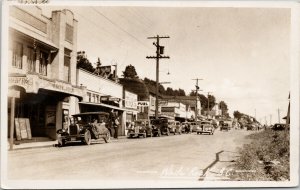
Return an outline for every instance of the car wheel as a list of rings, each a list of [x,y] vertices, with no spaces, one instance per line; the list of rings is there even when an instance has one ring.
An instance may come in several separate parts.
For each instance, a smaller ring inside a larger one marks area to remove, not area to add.
[[[110,133],[109,130],[106,134],[106,136],[104,138],[105,143],[109,143],[110,141],[111,135],[110,137]]]
[[[143,138],[146,138],[147,136],[145,132],[143,135]]]
[[[89,130],[86,130],[84,134],[84,142],[86,145],[90,145],[91,141],[91,134]]]
[[[60,139],[62,138],[58,139],[58,146],[61,147],[65,146],[66,142],[66,140],[64,139]]]
[[[161,131],[158,131],[157,136],[160,137],[161,137]]]
[[[167,130],[167,134],[165,135],[169,136],[170,134],[170,132],[168,128]]]

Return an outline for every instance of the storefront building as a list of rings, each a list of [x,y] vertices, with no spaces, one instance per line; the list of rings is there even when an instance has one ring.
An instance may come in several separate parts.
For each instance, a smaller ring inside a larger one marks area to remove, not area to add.
[[[8,96],[8,134],[10,134],[10,130],[13,129],[15,138],[20,141],[37,137],[46,137],[52,139],[56,139],[56,131],[69,123],[69,116],[79,112],[78,103],[82,98],[85,93],[85,89],[76,85],[77,22],[72,12],[68,10],[56,11],[52,12],[52,17],[48,18],[43,15],[41,9],[37,7],[24,7],[11,6],[9,12],[9,54],[8,59],[9,63]]]
[[[160,102],[162,109],[161,107],[162,112],[166,112],[166,109],[170,110],[172,108],[163,108],[164,107],[174,107],[173,111],[174,113],[174,117],[178,117],[177,118],[178,121],[189,120],[195,120],[196,111],[199,120],[201,117],[200,112],[201,114],[201,103],[199,98],[196,98],[196,96],[164,96],[161,102],[163,102],[163,104],[161,103]],[[184,108],[185,106],[185,110],[184,112]]]
[[[187,121],[187,109],[185,104],[173,101],[168,101],[166,104],[161,106],[161,114],[164,115],[170,116],[174,118],[175,120],[183,122],[183,121]]]
[[[99,111],[108,112],[114,111],[119,118],[121,127],[118,128],[118,135],[125,135],[126,110],[123,106],[123,86],[120,84],[111,80],[104,78],[103,77],[82,69],[77,69],[77,85],[81,86],[86,88],[86,93],[83,98],[83,100],[79,102],[80,113],[87,112],[94,112]]]
[[[126,110],[126,124],[125,135],[127,135],[127,128],[130,124],[131,123],[137,120],[138,108],[137,103],[138,105],[138,98],[137,94],[134,93],[127,90],[123,89],[124,94],[123,99],[124,97],[124,106]]]

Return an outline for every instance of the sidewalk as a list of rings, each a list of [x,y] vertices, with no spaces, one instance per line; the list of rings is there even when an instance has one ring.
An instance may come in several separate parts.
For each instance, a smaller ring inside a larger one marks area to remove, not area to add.
[[[50,141],[33,142],[28,142],[24,143],[16,144],[13,145],[13,150],[30,149],[34,148],[51,147],[57,147],[58,145],[58,141],[56,140],[48,140]],[[122,141],[125,141],[123,140],[128,138],[125,136],[119,136],[119,138],[117,139],[111,138],[111,139],[110,143],[114,143]],[[8,151],[9,149],[9,142],[8,140],[7,149]]]

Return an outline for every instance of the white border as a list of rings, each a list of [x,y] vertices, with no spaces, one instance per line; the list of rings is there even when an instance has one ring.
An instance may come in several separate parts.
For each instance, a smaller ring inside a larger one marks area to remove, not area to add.
[[[47,189],[52,188],[58,189],[65,188],[77,188],[81,189],[92,188],[167,188],[211,187],[289,187],[299,185],[299,104],[299,72],[300,50],[300,7],[299,3],[290,1],[285,2],[281,1],[272,2],[268,1],[264,2],[253,1],[249,2],[233,1],[215,1],[211,2],[205,1],[120,1],[51,1],[49,5],[58,6],[68,5],[79,6],[140,6],[163,7],[239,7],[272,8],[287,8],[291,9],[291,51],[290,49],[291,57],[290,69],[291,75],[290,81],[291,95],[291,142],[290,171],[291,180],[287,182],[237,181],[200,181],[193,182],[163,181],[134,181],[126,180],[122,181],[96,180],[83,181],[73,180],[24,180],[8,180],[6,175],[7,173],[7,127],[3,127],[7,125],[7,83],[8,81],[7,64],[8,47],[8,18],[8,6],[19,4],[16,2],[3,2],[2,8],[2,41],[1,48],[2,52],[1,61],[1,118],[2,125],[1,130],[1,187],[18,189],[31,188]]]

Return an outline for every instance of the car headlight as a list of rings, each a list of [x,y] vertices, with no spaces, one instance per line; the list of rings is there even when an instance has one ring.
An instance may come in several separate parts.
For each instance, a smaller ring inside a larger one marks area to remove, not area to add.
[[[62,132],[66,132],[66,130],[64,129],[62,129]]]

